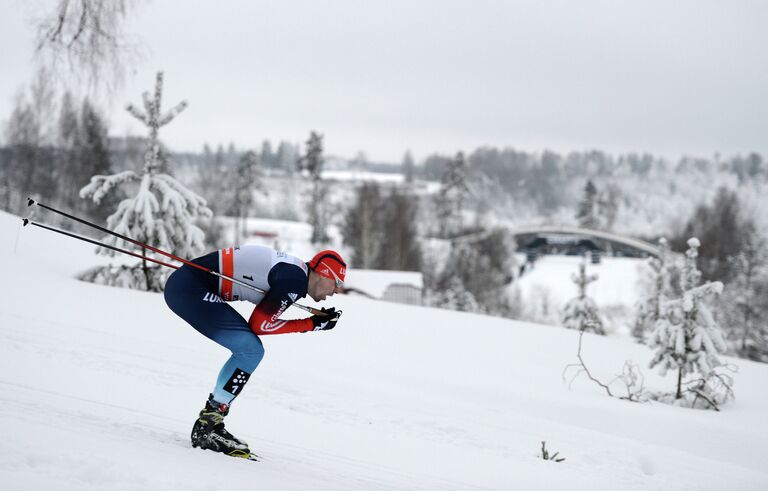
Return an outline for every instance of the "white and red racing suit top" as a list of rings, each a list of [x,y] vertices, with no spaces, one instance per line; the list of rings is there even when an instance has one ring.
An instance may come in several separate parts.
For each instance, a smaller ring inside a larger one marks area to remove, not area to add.
[[[215,262],[214,255],[218,255],[218,272],[263,290],[266,295],[223,278],[218,278],[218,293],[223,301],[248,301],[257,304],[248,321],[251,329],[258,335],[313,331],[313,324],[310,319],[284,320],[279,318],[290,305],[307,294],[309,269],[306,264],[298,258],[265,246],[245,245],[238,247],[222,249],[199,259],[209,263]]]

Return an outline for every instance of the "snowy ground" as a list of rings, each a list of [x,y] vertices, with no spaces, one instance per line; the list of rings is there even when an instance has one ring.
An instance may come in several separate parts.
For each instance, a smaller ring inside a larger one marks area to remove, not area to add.
[[[633,404],[609,398],[585,380],[576,380],[570,391],[561,378],[562,368],[575,359],[577,333],[558,328],[348,297],[332,302],[345,311],[338,328],[328,332],[264,337],[267,355],[228,417],[228,427],[265,458],[259,464],[190,448],[188,432],[227,354],[167,310],[160,295],[84,284],[69,277],[93,263],[92,247],[37,229],[19,230],[17,219],[0,213],[0,414],[5,428],[0,443],[0,489],[115,490],[156,489],[228,490],[239,489],[659,489],[768,490],[768,471],[765,467],[768,366],[737,360],[736,402],[719,413],[651,404]],[[598,375],[609,379],[629,357],[644,366],[651,354],[643,347],[624,340],[586,336],[584,353]],[[541,440],[568,460],[560,464],[537,459]],[[672,387],[672,379],[662,380],[645,371],[650,386]]]
[[[324,179],[347,181],[374,181],[382,183],[400,183],[404,182],[404,175],[401,173],[380,173],[357,170],[325,170],[322,174]]]

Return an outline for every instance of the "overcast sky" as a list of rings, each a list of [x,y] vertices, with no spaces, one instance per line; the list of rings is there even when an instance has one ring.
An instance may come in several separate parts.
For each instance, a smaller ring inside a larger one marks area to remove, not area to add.
[[[151,89],[157,69],[166,71],[165,107],[186,98],[191,106],[160,134],[176,150],[201,150],[203,143],[235,143],[239,148],[258,147],[264,138],[303,142],[312,128],[324,134],[328,153],[351,156],[361,149],[374,161],[399,161],[408,148],[420,159],[435,151],[450,153],[483,145],[511,146],[529,151],[602,149],[610,152],[647,151],[672,157],[687,154],[706,156],[758,151],[768,155],[768,1],[581,1],[392,1],[255,1],[138,0],[127,30],[141,44],[144,55],[107,111],[113,134],[143,131],[122,108],[126,102],[140,103],[142,91]],[[33,71],[31,17],[51,8],[53,1],[0,0],[0,119],[7,120],[15,93],[31,79]]]

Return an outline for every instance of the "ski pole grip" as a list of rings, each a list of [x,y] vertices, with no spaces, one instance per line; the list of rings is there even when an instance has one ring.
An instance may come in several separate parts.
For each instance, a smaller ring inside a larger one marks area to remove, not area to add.
[[[30,207],[35,204],[36,204],[36,201],[31,198],[28,197],[28,207]]]

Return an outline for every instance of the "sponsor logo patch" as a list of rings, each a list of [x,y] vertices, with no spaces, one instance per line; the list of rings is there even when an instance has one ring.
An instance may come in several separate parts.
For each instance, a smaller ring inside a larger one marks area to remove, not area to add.
[[[235,369],[235,370],[224,387],[224,390],[234,395],[236,395],[240,392],[242,388],[247,382],[250,376],[250,374],[240,369]]]
[[[219,296],[212,293],[206,293],[202,300],[207,302],[216,303],[225,303],[223,299]]]
[[[280,307],[276,313],[270,318],[271,322],[273,322],[277,321],[282,313],[287,309],[288,305],[288,300],[283,299],[281,303]]]
[[[260,326],[260,330],[263,332],[272,332],[277,330],[286,324],[288,321],[284,320],[271,323],[265,320]]]

